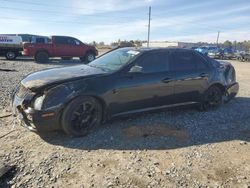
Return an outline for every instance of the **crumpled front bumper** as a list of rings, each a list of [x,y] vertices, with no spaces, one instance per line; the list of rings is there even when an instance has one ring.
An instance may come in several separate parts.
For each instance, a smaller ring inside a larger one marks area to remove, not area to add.
[[[21,98],[13,94],[11,102],[12,112],[19,120],[21,120],[22,125],[32,131],[38,132],[43,131],[51,131],[60,129],[59,123],[60,121],[60,114],[58,109],[57,108],[48,110],[46,111],[39,111],[29,107],[25,109],[25,98]]]
[[[232,98],[236,96],[239,91],[239,84],[240,83],[236,82],[230,85],[226,88],[226,92],[227,98],[231,99]]]

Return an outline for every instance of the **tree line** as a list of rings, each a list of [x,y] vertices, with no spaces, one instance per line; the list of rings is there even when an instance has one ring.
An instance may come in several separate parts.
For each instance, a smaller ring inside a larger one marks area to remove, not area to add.
[[[250,40],[246,41],[246,40],[242,42],[232,41],[227,40],[222,44],[224,48],[225,47],[231,48],[236,50],[240,50],[249,51],[250,49]]]
[[[109,44],[105,44],[103,41],[99,42],[93,41],[91,44],[97,47],[107,47],[114,46],[127,47],[138,46],[138,47],[142,46],[142,43],[146,43],[148,41],[144,40],[120,40],[112,42]],[[219,47],[226,48],[230,48],[234,50],[246,51],[250,51],[250,40],[241,41],[241,42],[236,41],[232,41],[226,40],[225,42],[221,43],[218,44]],[[193,44],[197,47],[202,46],[207,46],[207,45],[211,46],[215,46],[218,45],[214,43],[199,42]]]

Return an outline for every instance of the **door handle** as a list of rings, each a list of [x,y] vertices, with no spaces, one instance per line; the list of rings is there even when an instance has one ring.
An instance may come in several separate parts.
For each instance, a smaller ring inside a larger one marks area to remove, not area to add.
[[[199,76],[203,78],[206,77],[208,77],[208,74],[204,73],[201,73]]]
[[[168,83],[172,81],[172,79],[170,78],[165,78],[161,81],[164,83]]]

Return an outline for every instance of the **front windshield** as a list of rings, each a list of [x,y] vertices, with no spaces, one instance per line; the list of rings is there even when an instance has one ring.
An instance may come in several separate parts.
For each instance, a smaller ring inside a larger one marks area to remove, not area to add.
[[[100,68],[106,71],[116,71],[120,69],[125,65],[127,64],[133,59],[140,54],[140,52],[136,50],[130,49],[118,49],[104,55],[98,58],[92,62],[87,65],[98,68]]]

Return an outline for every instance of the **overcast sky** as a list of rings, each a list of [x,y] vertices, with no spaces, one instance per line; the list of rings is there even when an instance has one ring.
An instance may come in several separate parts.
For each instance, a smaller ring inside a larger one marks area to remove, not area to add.
[[[76,37],[86,42],[97,41],[103,41],[107,43],[120,39],[133,40],[139,39],[142,40],[147,40],[148,7],[152,5],[151,40],[157,41],[164,40],[173,41],[196,42],[200,41],[209,42],[216,42],[217,30],[221,31],[220,42],[227,40],[235,40],[239,41],[246,40],[250,40],[250,0],[69,0],[42,0],[0,0],[0,33],[25,33],[45,35],[67,35]]]

